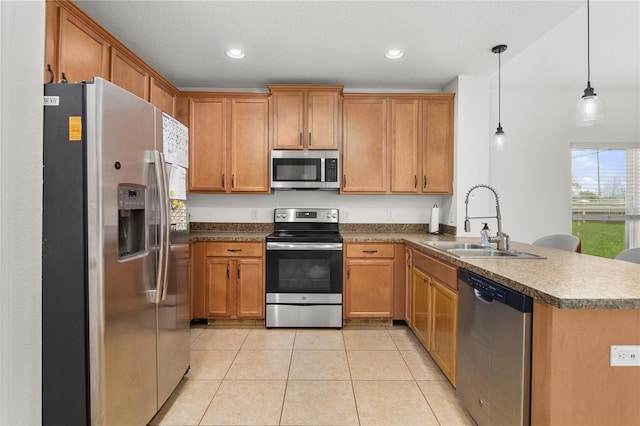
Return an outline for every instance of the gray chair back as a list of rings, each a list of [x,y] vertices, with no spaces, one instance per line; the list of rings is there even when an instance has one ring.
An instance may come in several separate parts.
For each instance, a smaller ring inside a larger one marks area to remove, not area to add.
[[[568,234],[554,234],[550,235],[544,236],[536,240],[531,244],[535,245],[545,247],[560,249],[570,251],[581,252],[581,240],[576,236]]]
[[[616,255],[615,259],[620,260],[637,263],[640,263],[640,248],[632,248],[624,250]]]

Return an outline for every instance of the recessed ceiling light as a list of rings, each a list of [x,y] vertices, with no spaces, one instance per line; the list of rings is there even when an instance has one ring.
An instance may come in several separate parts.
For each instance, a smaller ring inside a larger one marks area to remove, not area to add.
[[[226,51],[226,55],[234,59],[239,59],[244,58],[245,54],[241,49],[229,49]]]
[[[399,59],[403,57],[404,56],[404,52],[398,49],[391,49],[393,50],[388,50],[385,55],[386,58],[391,59]]]

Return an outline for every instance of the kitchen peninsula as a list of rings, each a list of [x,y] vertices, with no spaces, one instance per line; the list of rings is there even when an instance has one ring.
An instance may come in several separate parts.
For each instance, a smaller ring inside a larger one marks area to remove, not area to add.
[[[345,243],[384,243],[403,244],[406,248],[459,268],[465,268],[534,298],[533,327],[531,425],[570,425],[637,424],[640,420],[640,367],[610,367],[610,345],[640,344],[640,265],[514,242],[512,248],[545,257],[541,259],[462,259],[426,245],[430,241],[449,241],[478,242],[474,239],[412,232],[407,232],[352,232],[341,230]],[[191,241],[263,241],[268,230],[264,229],[224,232],[220,229],[204,228],[199,232],[192,232]]]

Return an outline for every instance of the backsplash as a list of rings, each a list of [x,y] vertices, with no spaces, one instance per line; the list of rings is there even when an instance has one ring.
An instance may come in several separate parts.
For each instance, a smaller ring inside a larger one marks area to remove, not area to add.
[[[382,233],[413,233],[424,234],[428,233],[428,224],[388,224],[384,223],[380,224],[361,223],[357,224],[351,223],[341,223],[339,227],[341,232],[358,233],[365,233],[369,232]],[[273,232],[273,223],[249,223],[205,222],[190,222],[189,227],[191,232]],[[440,225],[441,234],[456,235],[456,227],[445,225]]]

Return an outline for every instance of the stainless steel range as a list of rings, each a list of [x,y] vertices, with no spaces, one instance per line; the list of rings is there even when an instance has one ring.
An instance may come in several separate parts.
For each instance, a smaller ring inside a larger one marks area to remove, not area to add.
[[[339,209],[278,208],[274,212],[274,232],[266,237],[266,302],[265,319],[266,327],[323,327],[342,328],[342,301],[343,239],[339,232]]]

